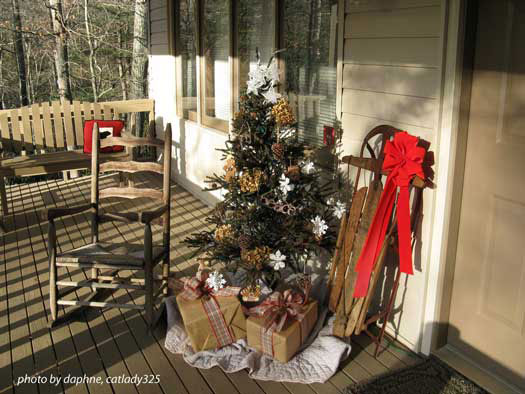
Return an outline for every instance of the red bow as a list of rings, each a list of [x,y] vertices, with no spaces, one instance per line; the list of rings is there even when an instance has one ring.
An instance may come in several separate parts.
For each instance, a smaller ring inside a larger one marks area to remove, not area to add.
[[[400,265],[400,271],[409,274],[413,274],[412,259],[409,199],[409,185],[412,178],[416,175],[423,179],[425,178],[422,166],[423,160],[426,152],[424,148],[417,146],[418,138],[405,132],[399,132],[394,135],[393,141],[387,141],[384,150],[385,155],[382,169],[388,174],[384,190],[382,194],[356,267],[358,274],[354,293],[354,297],[362,297],[366,296],[372,270],[382,246],[390,219],[396,196],[397,186],[400,189],[396,214],[397,218]]]
[[[304,317],[304,299],[302,295],[291,290],[287,290],[283,292],[285,293],[275,292],[269,296],[259,305],[249,309],[249,315],[254,316],[265,317],[265,330],[274,331],[280,332],[283,328],[285,323],[288,319],[294,319],[300,322]]]

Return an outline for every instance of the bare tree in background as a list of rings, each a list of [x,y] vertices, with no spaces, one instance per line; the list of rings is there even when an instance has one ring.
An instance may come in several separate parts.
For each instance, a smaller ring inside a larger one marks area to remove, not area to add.
[[[95,69],[95,50],[92,36],[91,31],[89,19],[89,15],[88,0],[84,0],[84,12],[85,30],[86,40],[88,44],[89,49],[89,53],[88,57],[89,61],[89,66],[91,78],[91,85],[93,93],[93,99],[96,103],[98,100],[98,90],[96,74]]]
[[[134,13],[133,38],[133,48],[131,72],[131,78],[130,95],[132,99],[143,98],[145,93],[146,79],[147,49],[147,35],[146,24],[147,0],[135,0]]]
[[[24,48],[22,30],[22,25],[20,13],[20,9],[18,0],[12,0],[12,20],[14,36],[14,48],[15,50],[17,63],[19,80],[19,91],[20,103],[23,107],[29,104],[27,86],[27,79]]]
[[[60,0],[49,0],[52,27],[55,38],[54,58],[58,91],[61,100],[72,100],[71,86],[70,84],[69,67],[67,46],[66,37],[66,29],[62,1]]]

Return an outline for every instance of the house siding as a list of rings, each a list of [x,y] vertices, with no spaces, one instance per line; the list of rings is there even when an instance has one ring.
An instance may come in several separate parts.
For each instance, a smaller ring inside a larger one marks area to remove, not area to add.
[[[442,5],[440,0],[373,0],[362,2],[348,0],[345,5],[341,85],[341,120],[343,131],[343,154],[358,154],[363,138],[373,127],[383,124],[390,124],[430,141],[434,151],[438,125],[441,90],[442,35],[443,30]],[[414,276],[402,278],[395,306],[395,312],[388,330],[413,350],[419,351],[423,327],[424,304],[432,219],[433,192],[428,190],[424,194],[424,207],[422,228],[414,255],[415,272]]]

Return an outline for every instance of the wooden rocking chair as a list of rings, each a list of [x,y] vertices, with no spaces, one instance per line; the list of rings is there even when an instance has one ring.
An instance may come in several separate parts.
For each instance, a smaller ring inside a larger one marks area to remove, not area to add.
[[[358,335],[364,330],[376,344],[375,357],[379,349],[387,322],[392,309],[400,279],[400,272],[398,268],[394,283],[384,309],[372,316],[367,316],[380,274],[383,268],[388,249],[397,254],[397,224],[395,218],[391,219],[385,238],[371,274],[368,291],[365,297],[355,298],[353,296],[358,274],[355,269],[378,205],[383,188],[381,180],[386,141],[394,137],[396,133],[401,131],[391,126],[383,125],[372,129],[365,138],[359,156],[346,156],[341,160],[349,166],[357,167],[352,202],[348,215],[343,216],[338,237],[330,275],[330,286],[329,309],[337,315],[334,325],[334,335],[341,337],[349,337],[354,334]],[[432,183],[416,176],[412,181],[411,191],[415,191],[412,207],[411,230],[413,234],[418,223],[421,208],[422,190],[426,187],[433,187]],[[373,177],[369,186],[358,187],[363,170],[372,171]],[[423,168],[427,179],[433,177],[430,173],[431,154],[428,150]],[[379,335],[374,335],[367,326],[383,319]],[[379,155],[375,154],[370,142],[373,137],[378,137],[380,142]],[[418,144],[428,149],[429,143],[420,139]],[[365,149],[369,152],[370,157],[365,157]]]
[[[170,203],[171,141],[171,125],[167,124],[163,141],[152,137],[139,138],[124,134],[120,137],[111,137],[100,140],[98,126],[94,126],[93,137],[91,167],[91,204],[70,208],[54,208],[47,210],[48,230],[48,244],[50,275],[50,296],[51,326],[57,325],[67,320],[86,307],[112,307],[145,310],[145,316],[150,329],[153,325],[155,299],[160,295],[168,296],[168,278],[170,266]],[[91,244],[57,254],[55,219],[67,215],[71,215],[89,210],[91,214]],[[163,174],[163,190],[149,188],[123,187],[112,187],[99,189],[99,174],[110,171],[133,173],[148,171]],[[100,163],[99,148],[116,145],[133,148],[141,146],[163,147],[163,163],[130,161],[124,162],[115,161]],[[100,242],[98,225],[107,221],[136,222],[144,224],[144,244],[116,243]],[[116,197],[131,198],[148,197],[159,201],[159,207],[153,211],[120,213],[116,212],[99,213],[99,198]],[[108,290],[122,289],[145,291],[145,305],[100,302],[100,297],[106,295]],[[91,279],[77,282],[56,279],[58,267],[71,267],[91,270]],[[153,245],[151,224],[157,220],[162,220],[163,228],[163,245]],[[93,293],[85,300],[65,300],[65,296],[76,291],[80,287],[90,288]],[[144,278],[118,278],[119,270],[144,271]],[[58,318],[58,305],[78,307]],[[162,275],[157,279],[154,275],[154,268],[158,263],[162,263]],[[68,288],[59,292],[58,286]],[[160,286],[156,290],[154,284],[159,282]],[[100,270],[110,270],[102,275]]]

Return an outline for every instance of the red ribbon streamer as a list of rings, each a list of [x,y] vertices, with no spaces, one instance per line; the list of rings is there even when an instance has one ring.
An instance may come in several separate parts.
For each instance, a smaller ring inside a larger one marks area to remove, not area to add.
[[[423,179],[425,178],[422,165],[426,150],[422,147],[418,147],[418,138],[405,132],[395,133],[393,141],[386,141],[384,152],[385,156],[382,169],[388,174],[385,186],[355,269],[358,274],[354,293],[354,297],[363,297],[367,294],[371,273],[381,249],[390,220],[396,196],[397,188],[399,187],[397,210],[398,241],[399,245],[400,271],[409,274],[413,274],[412,259],[409,196],[409,185],[412,178],[416,175]]]

